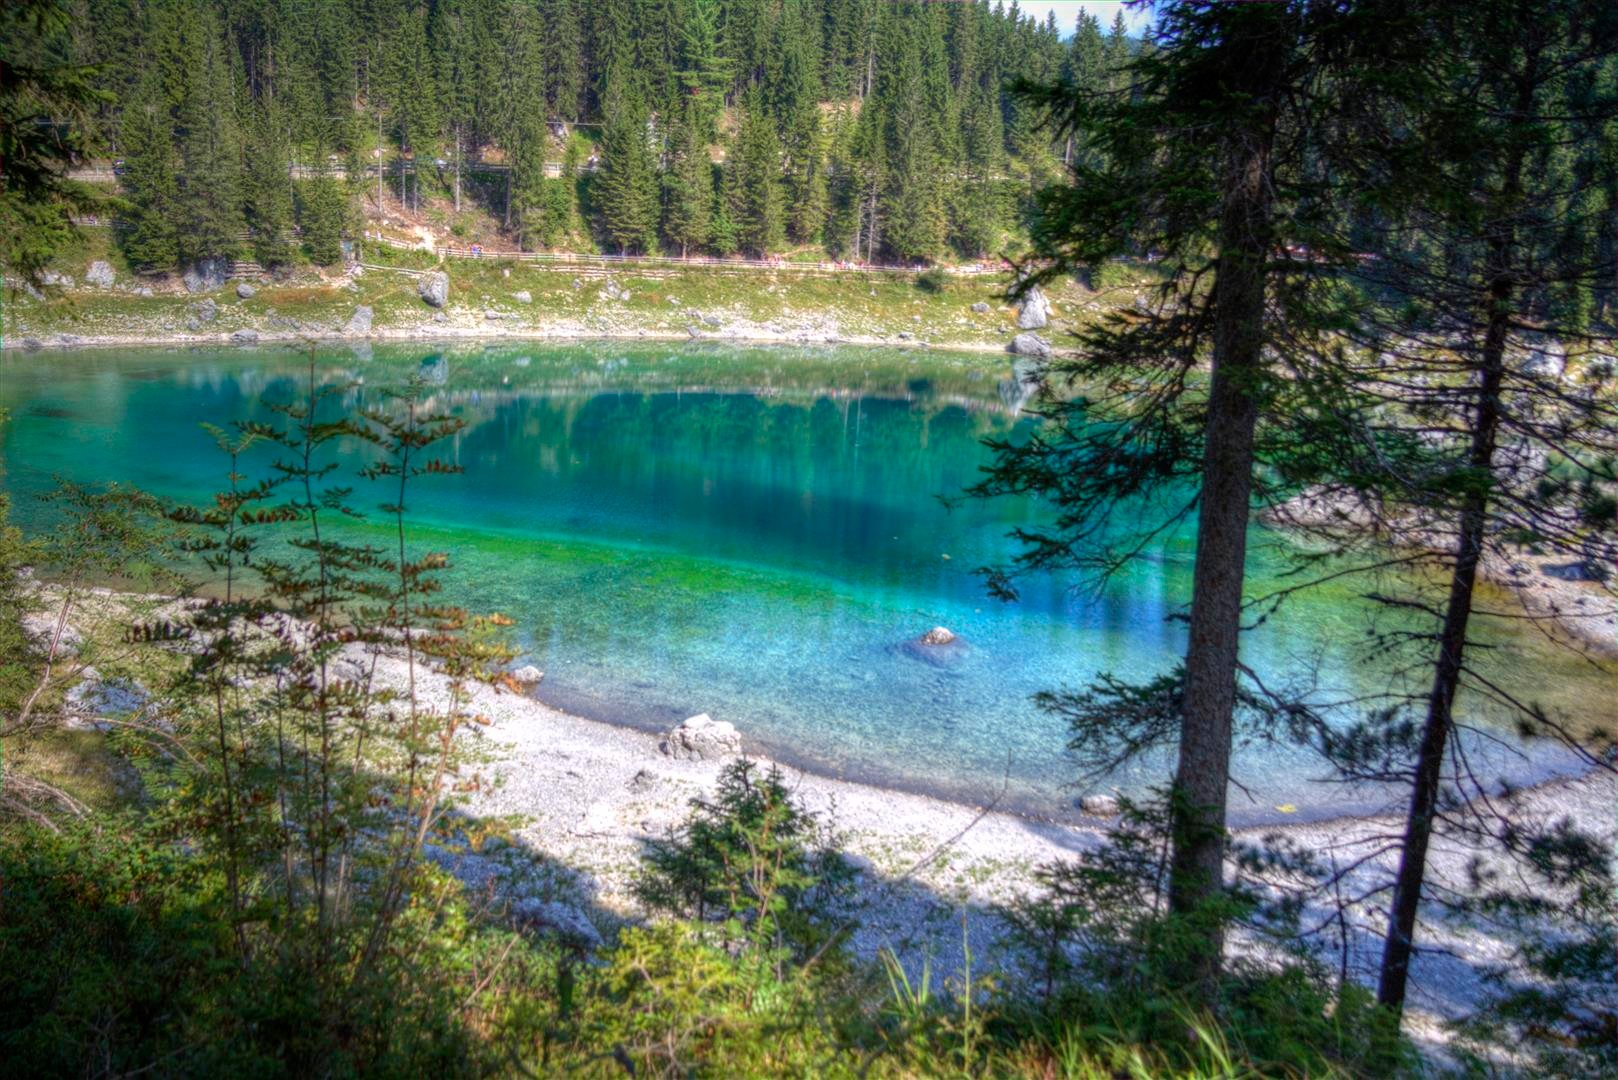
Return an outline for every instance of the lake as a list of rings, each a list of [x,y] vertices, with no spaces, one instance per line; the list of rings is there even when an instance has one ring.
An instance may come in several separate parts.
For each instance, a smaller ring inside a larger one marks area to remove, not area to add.
[[[412,495],[414,545],[453,553],[452,599],[512,617],[525,654],[547,674],[536,696],[579,715],[660,730],[697,711],[731,722],[775,757],[824,773],[1057,817],[1069,815],[1075,795],[1090,791],[1139,792],[1166,779],[1171,763],[1160,755],[1078,788],[1062,722],[1030,704],[1036,690],[1083,686],[1104,671],[1135,681],[1171,670],[1181,653],[1192,556],[1188,534],[1168,537],[1098,591],[1048,576],[1028,582],[1016,603],[991,600],[973,569],[1011,554],[1010,528],[1039,521],[1045,509],[1030,500],[943,502],[977,479],[985,437],[1017,434],[1006,357],[893,350],[506,342],[450,349],[414,345],[322,349],[321,378],[350,384],[349,405],[383,406],[383,391],[418,374],[431,385],[434,405],[468,422],[446,451],[466,472],[422,481]],[[60,478],[130,483],[171,499],[200,500],[224,481],[225,464],[198,423],[271,418],[262,403],[300,394],[308,361],[289,349],[7,354],[0,362],[0,461],[19,525],[49,527],[37,496]],[[1370,653],[1368,583],[1346,578],[1303,595],[1244,638],[1243,659],[1267,678],[1343,698],[1421,684],[1423,672]],[[1378,795],[1315,783],[1323,768],[1303,750],[1258,745],[1237,750],[1234,819],[1322,816],[1378,804]],[[1599,719],[1612,679],[1526,630],[1496,639],[1486,664],[1518,692],[1576,720]],[[1569,755],[1546,742],[1520,743],[1484,701],[1466,700],[1467,716],[1501,728],[1505,742],[1476,745],[1485,770],[1528,781],[1574,768]],[[1260,590],[1285,568],[1286,544],[1270,536],[1255,545],[1251,578]],[[953,629],[962,643],[941,652],[907,644],[935,624]],[[372,509],[386,496],[362,491],[353,501]]]

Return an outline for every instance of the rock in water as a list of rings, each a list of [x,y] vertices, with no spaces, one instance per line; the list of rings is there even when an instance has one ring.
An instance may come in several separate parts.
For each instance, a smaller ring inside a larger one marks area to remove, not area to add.
[[[446,272],[434,271],[423,275],[418,281],[418,293],[422,300],[432,307],[443,308],[447,302],[449,287],[449,280]]]
[[[936,626],[923,634],[918,640],[922,645],[939,646],[951,644],[957,640],[957,635],[946,627]]]
[[[373,310],[370,306],[362,305],[357,307],[344,328],[345,334],[356,335],[368,334],[372,328],[373,316]]]
[[[89,267],[84,276],[86,284],[106,289],[114,287],[116,275],[109,263],[103,260],[95,260]]]
[[[510,673],[513,680],[522,685],[535,685],[543,680],[543,672],[533,665],[525,665],[515,669]]]
[[[705,713],[687,719],[670,731],[661,745],[662,752],[677,759],[711,760],[741,754],[741,737],[730,722],[715,721]]]
[[[1038,286],[1032,286],[1022,298],[1019,306],[1018,327],[1024,330],[1043,329],[1048,323],[1050,312],[1049,301]]]
[[[250,299],[256,295],[256,289],[250,283],[242,282],[236,286],[235,292],[239,299]]]
[[[1017,335],[1008,347],[1008,351],[1016,355],[1030,357],[1040,360],[1047,360],[1053,355],[1050,343],[1035,333],[1026,332]]]

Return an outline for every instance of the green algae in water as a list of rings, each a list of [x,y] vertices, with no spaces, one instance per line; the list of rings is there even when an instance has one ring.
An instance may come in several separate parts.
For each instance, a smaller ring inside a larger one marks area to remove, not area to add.
[[[433,403],[468,422],[447,450],[466,474],[424,481],[412,495],[414,545],[453,553],[452,599],[514,617],[532,660],[548,673],[539,696],[580,714],[658,729],[699,710],[733,722],[772,754],[828,773],[1054,815],[1072,804],[1074,771],[1061,724],[1030,705],[1035,690],[1082,686],[1103,671],[1138,680],[1171,669],[1185,646],[1177,614],[1188,596],[1192,554],[1187,535],[1168,538],[1094,595],[1049,577],[1031,582],[1014,605],[990,600],[972,569],[1010,554],[1006,532],[1044,512],[1032,501],[941,503],[977,478],[984,436],[1012,434],[1019,422],[1003,398],[1004,358],[881,350],[527,344],[449,351],[403,346],[323,352],[321,378],[352,383],[350,407],[384,405],[383,391],[417,373],[433,387]],[[35,499],[55,478],[132,483],[173,499],[202,500],[225,471],[198,422],[267,416],[261,402],[300,394],[307,360],[289,350],[135,351],[6,357],[0,403],[13,417],[3,434],[5,478],[22,525],[45,528]],[[1389,617],[1362,598],[1368,583],[1346,578],[1306,593],[1245,638],[1243,658],[1268,680],[1367,703],[1391,689],[1420,689],[1420,661],[1371,654],[1371,621]],[[1598,719],[1613,676],[1525,632],[1495,631],[1480,662],[1515,691],[1582,725]],[[1312,782],[1324,769],[1303,750],[1256,745],[1237,751],[1236,772],[1255,797],[1234,796],[1236,816],[1257,820],[1287,802],[1316,814],[1362,808],[1377,797]],[[1574,767],[1551,743],[1478,747],[1485,768],[1525,781]],[[1095,786],[1138,791],[1165,778],[1169,762],[1155,757]],[[1286,564],[1274,544],[1254,545],[1253,591],[1263,590]],[[935,652],[909,643],[940,623],[960,634],[962,645]],[[1465,702],[1470,718],[1504,729],[1509,721],[1480,699]],[[360,492],[354,502],[369,508],[387,498]]]

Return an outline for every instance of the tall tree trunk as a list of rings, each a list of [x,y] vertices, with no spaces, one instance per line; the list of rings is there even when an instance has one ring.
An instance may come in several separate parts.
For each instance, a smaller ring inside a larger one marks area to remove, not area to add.
[[[1214,307],[1213,350],[1179,751],[1171,813],[1173,852],[1170,871],[1170,910],[1193,917],[1222,893],[1228,780],[1258,400],[1264,369],[1266,266],[1272,245],[1272,157],[1275,133],[1274,85],[1282,72],[1289,20],[1248,17],[1235,25],[1226,48],[1242,56],[1254,102],[1244,129],[1229,136],[1218,240],[1219,260],[1212,300]],[[1220,968],[1224,933],[1219,919],[1209,918],[1188,974],[1199,992],[1208,997]]]
[[[1441,787],[1442,766],[1453,725],[1453,706],[1460,679],[1473,594],[1488,521],[1495,452],[1501,418],[1501,395],[1507,338],[1514,313],[1515,279],[1513,251],[1516,236],[1510,221],[1519,206],[1526,153],[1520,138],[1503,173],[1499,206],[1501,210],[1488,245],[1487,319],[1481,352],[1479,396],[1467,461],[1472,476],[1458,522],[1455,559],[1409,806],[1379,975],[1378,1002],[1400,1013],[1403,1009],[1429,846]],[[1518,115],[1531,116],[1537,51],[1528,55],[1528,70],[1518,85]]]
[[[462,186],[461,182],[462,158],[462,137],[461,130],[458,125],[455,130],[455,151],[456,155],[454,185],[454,209],[457,214],[462,211],[461,197]]]

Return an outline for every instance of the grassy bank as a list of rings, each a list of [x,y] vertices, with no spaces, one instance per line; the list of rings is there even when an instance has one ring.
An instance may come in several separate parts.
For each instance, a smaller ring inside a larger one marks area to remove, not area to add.
[[[344,334],[357,308],[369,306],[373,315],[369,336],[701,337],[743,340],[910,342],[956,348],[1001,349],[1017,334],[1016,310],[1004,297],[1010,280],[1003,275],[961,276],[846,272],[814,274],[789,269],[741,271],[716,267],[625,267],[621,273],[590,267],[480,260],[435,261],[423,252],[365,251],[366,266],[344,276],[308,270],[278,281],[253,282],[254,296],[239,297],[234,281],[217,290],[187,294],[176,278],[145,279],[132,276],[108,243],[106,230],[89,230],[81,244],[58,259],[58,272],[73,279],[73,286],[52,288],[41,298],[8,289],[4,326],[6,345],[138,340],[149,343],[218,341],[244,329],[265,337]],[[1054,319],[1042,333],[1054,340],[1115,305],[1130,303],[1143,284],[1140,272],[1118,266],[1096,291],[1067,280],[1049,289]],[[420,299],[416,271],[442,268],[450,277],[449,301],[440,313]],[[85,270],[98,258],[112,264],[118,279],[111,289],[84,285]],[[207,319],[198,308],[211,297],[218,313]]]

